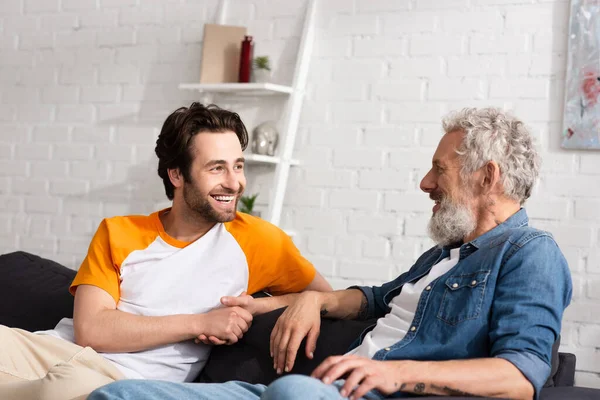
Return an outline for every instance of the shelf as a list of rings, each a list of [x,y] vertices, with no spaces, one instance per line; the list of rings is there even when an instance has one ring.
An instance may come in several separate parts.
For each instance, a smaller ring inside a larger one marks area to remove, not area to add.
[[[281,163],[281,158],[272,156],[253,154],[244,154],[245,161],[248,163],[258,163],[273,164],[277,164]],[[291,165],[297,165],[300,163],[296,160],[290,160],[289,163]]]
[[[266,95],[289,94],[293,92],[293,88],[292,87],[269,83],[217,83],[211,84],[193,83],[191,84],[180,84],[178,89],[190,90],[194,90],[205,93],[213,93],[239,95],[256,96]]]

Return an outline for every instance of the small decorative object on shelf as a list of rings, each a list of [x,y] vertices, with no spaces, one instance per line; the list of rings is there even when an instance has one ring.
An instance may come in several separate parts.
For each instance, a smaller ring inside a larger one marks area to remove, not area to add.
[[[258,197],[258,193],[251,196],[244,196],[240,197],[240,201],[241,205],[239,208],[240,212],[249,214],[255,216],[260,217],[261,216],[260,211],[255,211],[253,210],[256,199]]]
[[[277,147],[279,136],[275,123],[272,121],[267,121],[255,127],[253,131],[251,148],[253,153],[263,155],[274,156]]]
[[[254,58],[253,62],[252,77],[252,81],[258,83],[268,83],[271,79],[271,72],[270,61],[268,56],[259,56]]]
[[[241,45],[239,77],[238,81],[241,83],[248,83],[250,80],[251,68],[253,49],[253,40],[252,36],[246,35]]]

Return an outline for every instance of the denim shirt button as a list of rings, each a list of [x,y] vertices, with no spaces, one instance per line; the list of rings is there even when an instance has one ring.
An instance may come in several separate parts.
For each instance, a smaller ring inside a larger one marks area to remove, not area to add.
[[[475,286],[477,283],[476,279],[475,281],[474,279],[471,283],[472,286]]]
[[[416,327],[414,326],[413,325],[410,329],[411,333],[412,332],[416,331]]]
[[[392,349],[388,347],[387,347],[383,349],[387,352],[388,352]]]
[[[458,283],[453,283],[452,286],[453,288],[457,288],[459,286]]]
[[[431,286],[429,284],[425,289],[426,291],[430,291],[431,290]]]

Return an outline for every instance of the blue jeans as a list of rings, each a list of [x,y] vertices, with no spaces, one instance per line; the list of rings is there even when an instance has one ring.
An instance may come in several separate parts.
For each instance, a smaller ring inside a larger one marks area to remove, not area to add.
[[[220,384],[180,383],[161,381],[133,380],[121,380],[102,387],[91,393],[87,400],[169,400],[209,400],[218,399],[255,400],[259,399],[263,400],[310,399],[337,400],[343,399],[339,391],[345,381],[340,380],[328,385],[317,379],[301,375],[288,375],[273,382],[268,386],[237,381],[232,381]],[[362,398],[368,400],[379,400],[385,397],[373,389]]]

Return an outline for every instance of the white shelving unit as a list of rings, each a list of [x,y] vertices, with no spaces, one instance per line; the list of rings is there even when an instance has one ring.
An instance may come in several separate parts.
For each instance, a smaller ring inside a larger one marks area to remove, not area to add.
[[[195,90],[207,94],[227,94],[252,96],[279,95],[291,94],[294,90],[292,87],[269,83],[233,83],[211,84],[180,84],[178,89],[184,89]]]
[[[277,164],[281,164],[281,158],[277,156],[272,156],[252,154],[248,154],[244,156],[247,163],[254,163]],[[289,159],[290,166],[299,165],[299,160]]]
[[[246,161],[250,164],[255,163],[275,166],[271,195],[268,203],[267,220],[276,225],[280,225],[282,209],[290,170],[293,165],[298,165],[299,161],[291,158],[296,137],[305,90],[309,64],[314,42],[315,26],[316,0],[308,0],[293,78],[291,86],[268,83],[227,83],[217,84],[185,83],[179,84],[179,89],[199,91],[202,103],[214,102],[214,98],[235,96],[237,99],[242,97],[259,98],[263,96],[282,96],[285,103],[283,115],[279,122],[281,127],[279,141],[278,154],[274,157],[254,154],[245,154]],[[221,0],[216,22],[224,25],[227,6],[227,0]],[[294,232],[286,229],[287,234],[293,235]]]

